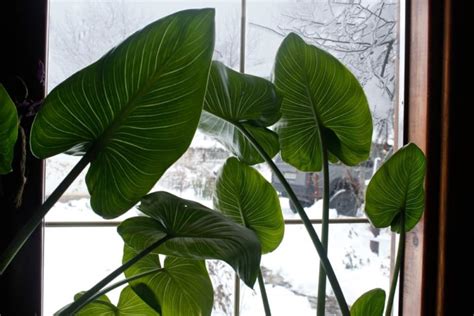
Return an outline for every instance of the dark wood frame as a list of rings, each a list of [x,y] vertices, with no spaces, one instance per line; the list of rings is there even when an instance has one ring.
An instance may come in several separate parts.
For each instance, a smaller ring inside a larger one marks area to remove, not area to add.
[[[462,139],[469,135],[467,131],[468,106],[467,89],[462,73],[467,73],[467,44],[472,36],[468,22],[468,12],[473,13],[467,2],[451,0],[436,1],[430,0],[412,0],[407,3],[407,72],[406,96],[408,112],[406,119],[406,130],[407,140],[417,143],[424,151],[427,156],[428,164],[426,183],[426,204],[424,216],[420,224],[407,235],[405,263],[403,271],[401,309],[404,315],[471,315],[474,308],[468,306],[471,289],[463,290],[462,282],[467,279],[472,267],[459,265],[466,252],[473,248],[471,243],[463,243],[465,234],[469,231],[466,215],[470,208],[463,208],[463,201],[467,200],[469,193],[463,192],[463,184],[472,161],[468,161],[469,143]],[[455,251],[456,247],[461,247],[462,251]]]

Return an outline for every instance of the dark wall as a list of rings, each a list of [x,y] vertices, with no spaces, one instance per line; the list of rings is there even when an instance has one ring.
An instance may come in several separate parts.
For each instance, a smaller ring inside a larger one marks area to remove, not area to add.
[[[0,5],[0,82],[4,85],[14,101],[20,107],[21,123],[24,133],[20,133],[15,152],[14,172],[0,177],[0,251],[2,251],[10,241],[16,229],[22,225],[29,214],[41,204],[43,183],[42,178],[43,168],[42,163],[31,156],[28,151],[28,139],[29,129],[36,107],[44,95],[44,68],[46,52],[46,32],[47,0],[16,0],[12,1],[2,1]],[[42,305],[41,301],[42,279],[42,228],[39,227],[7,270],[4,275],[0,276],[0,315],[4,316],[15,315],[41,315]],[[22,158],[26,158],[26,163],[22,163]]]
[[[474,209],[473,189],[474,177],[474,163],[472,156],[474,141],[473,120],[472,111],[474,107],[472,80],[472,63],[474,56],[472,52],[473,9],[471,1],[452,1],[451,24],[452,28],[449,61],[451,73],[447,85],[449,89],[449,114],[450,118],[448,178],[448,199],[446,225],[446,264],[445,268],[446,282],[444,299],[445,303],[445,315],[474,315],[473,288],[473,263],[470,258],[474,248],[474,231],[472,217]]]

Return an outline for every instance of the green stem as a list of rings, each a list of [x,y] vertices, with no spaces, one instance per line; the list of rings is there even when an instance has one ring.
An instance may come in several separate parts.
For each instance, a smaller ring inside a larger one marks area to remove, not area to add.
[[[405,229],[404,216],[402,212],[401,221],[401,229],[398,248],[396,260],[393,274],[391,284],[390,290],[387,303],[386,311],[385,315],[390,316],[392,312],[394,298],[401,266],[403,260],[405,248],[405,235],[406,237]]]
[[[240,279],[237,273],[235,273],[234,280],[234,312],[233,316],[240,316]]]
[[[169,236],[165,236],[165,237],[157,241],[140,252],[134,257],[112,272],[107,276],[95,285],[85,293],[80,298],[70,305],[59,311],[56,315],[72,315],[83,306],[100,290],[123,272],[152,251],[168,240],[173,238]]]
[[[124,284],[126,284],[149,275],[157,273],[164,270],[164,268],[159,267],[161,268],[157,268],[141,273],[137,274],[131,277],[117,282],[109,286],[98,292],[85,302],[83,306],[78,308],[77,311],[78,311],[83,307],[97,299],[103,295],[104,295],[118,287]]]
[[[41,223],[44,217],[52,207],[59,199],[71,184],[88,164],[91,160],[92,153],[88,151],[74,167],[44,203],[36,210],[32,214],[26,223],[16,234],[13,239],[4,251],[0,254],[0,275],[2,275],[20,250],[35,230]]]
[[[321,144],[322,154],[323,170],[323,200],[321,237],[321,241],[327,256],[328,242],[329,220],[329,177],[328,154],[327,149],[325,143],[322,138],[320,140]],[[318,288],[317,307],[317,316],[323,316],[325,313],[326,285],[326,274],[323,266],[321,262],[319,272]]]
[[[270,157],[255,139],[241,124],[233,123],[245,136],[264,159],[270,167],[286,190],[291,200],[294,204],[301,219],[309,235],[320,258],[321,264],[326,272],[330,283],[334,292],[343,316],[350,316],[349,309],[342,291],[334,271],[327,256],[325,249],[322,244],[311,222],[299,201],[296,195],[289,184],[286,180],[281,172]]]
[[[261,271],[261,269],[259,269],[258,277],[258,281],[261,295],[264,308],[266,316],[271,316],[271,312],[267,294],[266,291],[263,277]]]

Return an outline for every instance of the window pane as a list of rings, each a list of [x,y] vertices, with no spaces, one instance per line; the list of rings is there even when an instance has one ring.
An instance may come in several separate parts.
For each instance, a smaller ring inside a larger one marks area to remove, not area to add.
[[[385,158],[391,154],[395,136],[394,123],[398,101],[398,47],[399,43],[398,26],[398,1],[372,0],[351,1],[303,0],[281,0],[277,1],[247,0],[248,27],[246,49],[246,72],[260,76],[270,78],[277,50],[284,37],[291,32],[295,32],[307,42],[329,51],[351,70],[361,83],[368,98],[372,112],[374,124],[372,151],[368,161],[351,168],[338,164],[330,165],[330,186],[331,206],[342,216],[364,216],[362,210],[366,184],[375,170]],[[313,202],[322,198],[322,175],[300,172],[285,164],[277,156],[276,161],[304,206],[308,208],[308,215],[312,218],[321,218],[320,206]],[[277,179],[273,176],[272,181],[283,196],[287,195]],[[286,218],[298,218],[294,212],[289,211],[285,212]],[[289,202],[285,200],[283,206],[289,209]]]
[[[233,67],[238,69],[240,39],[240,1],[158,1],[139,1],[126,0],[106,1],[91,1],[51,0],[50,7],[48,90],[52,89],[63,80],[75,72],[98,59],[111,48],[119,43],[127,36],[151,22],[162,17],[180,10],[205,7],[216,7],[216,41],[214,58],[220,60]],[[165,190],[184,197],[195,199],[207,205],[211,206],[210,195],[217,168],[228,155],[218,143],[197,132],[190,149],[177,163],[168,170],[153,190]],[[46,217],[46,221],[97,221],[102,219],[90,210],[89,196],[85,183],[85,170],[76,180]],[[46,196],[50,194],[79,160],[78,156],[58,155],[47,160],[46,175]],[[136,215],[136,211],[131,211],[116,220]]]
[[[374,132],[371,158],[368,163],[352,168],[336,165],[331,167],[331,197],[338,193],[330,218],[341,216],[364,216],[361,212],[365,187],[374,170],[391,152],[395,137],[394,122],[397,100],[398,27],[397,22],[398,2],[377,0],[347,1],[281,0],[277,1],[247,0],[247,13],[246,72],[270,79],[276,51],[284,36],[290,32],[297,32],[307,41],[327,49],[346,64],[362,82],[374,114]],[[98,1],[50,0],[49,64],[48,85],[49,91],[71,74],[94,61],[130,34],[150,22],[178,10],[196,7],[216,7],[216,28],[217,34],[214,58],[235,69],[239,69],[240,27],[240,1],[193,1],[189,0],[169,1],[134,1],[130,0]],[[122,243],[114,228],[47,228],[45,256],[45,314],[49,315],[70,301],[74,294],[91,286],[121,263]],[[296,311],[298,315],[314,314],[317,287],[318,257],[303,226],[292,225],[287,227],[284,241],[278,250],[263,257],[262,264],[272,311],[276,315],[287,315]],[[330,256],[346,297],[350,305],[362,292],[375,287],[388,288],[389,266],[389,232],[383,231],[375,238],[375,232],[365,225],[333,225],[330,229]],[[219,144],[198,133],[189,151],[173,166],[168,170],[152,191],[165,190],[210,206],[216,171],[228,155]],[[47,221],[96,221],[103,220],[91,210],[83,172],[47,217]],[[289,168],[283,172],[303,201],[311,218],[321,218],[321,178],[316,175],[306,175]],[[233,308],[233,272],[225,263],[212,261],[208,265],[215,290],[214,315],[230,315]],[[46,195],[50,194],[79,159],[64,154],[47,160]],[[262,315],[263,310],[257,284],[255,293],[242,285],[241,315]],[[280,199],[285,219],[299,218],[292,210],[288,199],[282,195]],[[337,313],[337,302],[328,288],[328,311]],[[259,164],[258,169],[279,188],[267,166]],[[136,215],[137,211],[133,209],[116,220]],[[302,199],[309,190],[312,198]]]
[[[273,315],[314,315],[316,306],[319,266],[319,259],[305,229],[302,225],[287,225],[284,240],[277,250],[262,257],[262,270],[266,285],[266,289]],[[329,257],[339,281],[348,304],[352,304],[364,292],[377,287],[384,289],[388,292],[390,269],[390,231],[376,231],[367,224],[338,224],[330,226],[329,243]],[[262,302],[257,284],[254,291],[241,284],[241,305],[242,315],[264,315]],[[338,304],[328,282],[326,307],[328,315],[340,315]],[[314,225],[319,235],[320,225]]]
[[[45,228],[44,268],[44,315],[50,315],[72,301],[75,294],[89,289],[108,274],[121,265],[123,243],[115,228],[100,228]],[[118,297],[116,291],[111,293],[110,297],[114,302]]]
[[[89,289],[108,274],[121,265],[122,261],[123,241],[117,233],[115,228],[93,228],[87,227],[77,228],[59,228],[55,227],[45,229],[44,272],[44,315],[50,315],[72,301],[75,294]],[[233,301],[234,273],[231,267],[222,261],[208,260],[207,265],[210,277],[214,287],[214,306],[213,315],[229,315],[233,310]],[[113,303],[117,302],[121,287],[107,294]],[[120,280],[125,277],[121,275],[116,280]]]
[[[214,302],[212,314],[214,316],[224,316],[233,314],[234,306],[234,286],[235,274],[233,269],[229,265],[222,261],[214,260],[207,260],[206,262],[208,270],[214,289]]]
[[[216,7],[216,48],[214,57],[238,69],[239,58],[238,53],[240,27],[233,24],[240,22],[240,1],[132,1],[93,1],[51,0],[50,5],[49,54],[48,90],[52,89],[63,80],[78,70],[94,61],[127,36],[147,24],[159,18],[183,9],[206,7]],[[75,293],[89,288],[111,271],[120,265],[122,253],[122,242],[114,228],[46,228],[45,269],[45,314],[49,315],[71,301]],[[178,162],[169,169],[152,191],[165,190],[188,199],[192,199],[208,206],[212,205],[211,194],[215,179],[217,167],[221,165],[227,156],[222,147],[210,139],[198,133],[189,149]],[[85,183],[85,170],[49,213],[46,222],[71,221],[103,221],[90,208],[89,196]],[[233,308],[233,272],[225,263],[210,261],[208,265],[215,290],[214,314],[219,315],[228,315]],[[79,160],[79,158],[66,155],[58,155],[47,160],[46,175],[46,196],[50,194]],[[118,220],[137,215],[137,211],[133,209],[117,219]]]

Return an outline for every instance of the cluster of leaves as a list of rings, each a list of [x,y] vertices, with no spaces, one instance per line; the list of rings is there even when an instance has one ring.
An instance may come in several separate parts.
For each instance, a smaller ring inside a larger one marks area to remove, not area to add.
[[[43,159],[63,152],[84,156],[79,164],[82,168],[91,163],[86,178],[93,211],[105,218],[116,218],[138,203],[143,215],[125,220],[117,230],[125,242],[122,266],[117,273],[124,272],[129,286],[122,291],[118,305],[114,306],[99,289],[78,294],[72,304],[61,310],[60,314],[100,315],[140,313],[144,315],[210,315],[213,302],[213,289],[203,260],[218,259],[227,262],[248,286],[253,287],[258,276],[261,255],[275,250],[283,239],[284,223],[278,197],[274,189],[251,165],[270,159],[280,152],[284,160],[304,171],[320,171],[328,159],[354,165],[366,159],[370,151],[372,123],[366,98],[356,78],[334,57],[291,34],[283,41],[276,58],[274,84],[264,79],[235,72],[219,62],[211,62],[214,43],[214,11],[210,9],[182,11],[154,22],[131,36],[96,62],[68,78],[49,94],[32,127],[30,141],[32,153]],[[368,189],[367,214],[377,227],[392,226],[393,230],[403,233],[415,225],[423,209],[424,156],[415,145],[410,145],[395,155],[377,174]],[[168,168],[186,151],[198,126],[205,133],[215,138],[235,156],[228,159],[219,173],[214,196],[214,210],[193,201],[185,200],[165,192],[147,193]],[[0,85],[0,107],[2,139],[0,146],[0,172],[9,172],[16,135],[15,107]],[[377,290],[364,294],[352,307],[352,315],[378,315],[383,312],[385,292]],[[332,269],[322,250],[322,257],[329,277]],[[277,123],[276,131],[268,128]],[[160,256],[166,256],[163,265]]]

